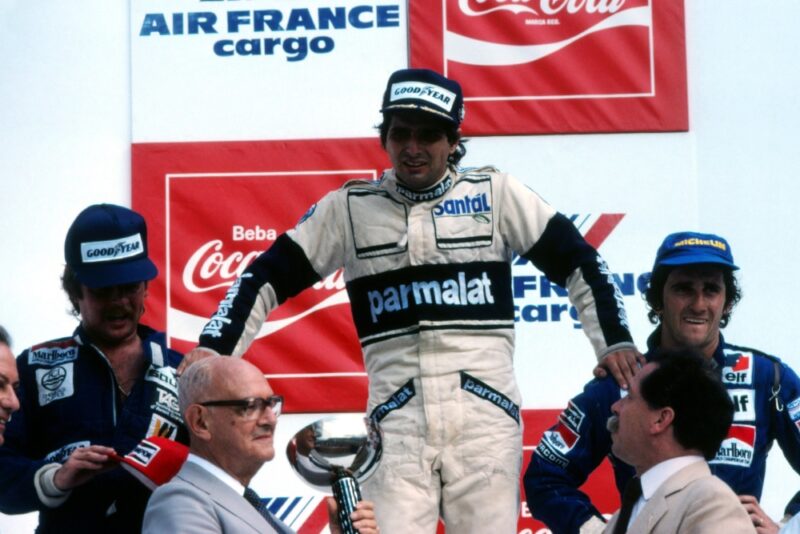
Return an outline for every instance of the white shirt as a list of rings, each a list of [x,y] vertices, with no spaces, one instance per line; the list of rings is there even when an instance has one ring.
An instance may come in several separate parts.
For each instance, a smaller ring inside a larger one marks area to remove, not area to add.
[[[655,465],[642,474],[640,478],[642,487],[642,495],[633,507],[628,527],[630,526],[651,497],[664,482],[673,475],[685,467],[691,464],[704,461],[703,457],[699,455],[687,455],[673,458],[666,460]]]
[[[205,459],[191,453],[188,456],[186,461],[194,463],[208,472],[230,487],[239,495],[244,495],[245,487],[239,482],[219,467]]]

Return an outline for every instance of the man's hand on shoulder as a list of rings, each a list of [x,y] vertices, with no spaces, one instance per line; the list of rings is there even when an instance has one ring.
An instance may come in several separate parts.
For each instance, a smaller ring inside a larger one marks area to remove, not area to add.
[[[598,378],[604,378],[610,373],[614,378],[622,389],[628,389],[630,381],[634,375],[646,362],[644,356],[635,349],[623,349],[607,354],[594,369],[594,376]]]
[[[84,484],[100,473],[113,469],[119,464],[110,456],[115,452],[112,448],[99,445],[89,445],[75,450],[70,454],[67,460],[54,474],[53,483],[59,491],[67,491]]]
[[[776,534],[780,531],[780,526],[772,520],[760,506],[758,501],[754,496],[746,495],[740,495],[739,500],[747,512],[758,534]]]
[[[184,355],[182,360],[177,369],[177,373],[178,377],[192,364],[202,359],[219,355],[215,350],[197,346],[189,352]]]

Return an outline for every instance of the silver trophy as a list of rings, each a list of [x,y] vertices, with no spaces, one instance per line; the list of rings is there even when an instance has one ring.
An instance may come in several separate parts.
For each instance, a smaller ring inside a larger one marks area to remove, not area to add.
[[[318,420],[297,432],[287,445],[287,456],[291,465],[301,478],[314,488],[326,492],[331,488],[338,505],[338,518],[343,534],[357,534],[350,517],[361,497],[359,484],[371,476],[379,464],[382,453],[382,436],[378,423],[371,419],[357,414],[341,414]]]

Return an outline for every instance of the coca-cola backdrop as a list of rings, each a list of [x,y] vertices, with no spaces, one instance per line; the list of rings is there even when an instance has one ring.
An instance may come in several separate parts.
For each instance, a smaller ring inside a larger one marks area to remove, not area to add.
[[[282,233],[293,226],[312,204],[350,178],[375,179],[388,162],[377,138],[344,140],[240,143],[137,144],[133,150],[134,181],[132,206],[144,215],[150,226],[150,254],[162,272],[150,285],[150,302],[163,303],[148,310],[147,321],[168,332],[171,345],[183,353],[195,346],[200,331],[239,274]],[[341,270],[281,305],[263,326],[246,356],[269,375],[275,389],[284,393],[290,412],[361,410],[365,408],[366,382],[360,348],[353,324]]]
[[[635,131],[688,130],[683,0],[444,0],[437,2],[409,0],[409,18],[411,65],[436,69],[460,81],[464,90],[467,113],[463,127],[466,133],[476,135]]]

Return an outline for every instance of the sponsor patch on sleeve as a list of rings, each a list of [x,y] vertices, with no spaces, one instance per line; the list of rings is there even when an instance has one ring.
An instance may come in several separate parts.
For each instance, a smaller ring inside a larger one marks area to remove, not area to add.
[[[577,433],[585,417],[585,415],[578,406],[571,401],[569,401],[567,408],[560,414],[559,418],[568,428]]]
[[[150,407],[152,411],[162,415],[173,420],[182,421],[178,399],[177,395],[172,391],[159,387],[155,387],[153,390],[153,402]]]
[[[35,374],[38,391],[39,406],[44,406],[54,401],[65,398],[71,397],[74,393],[74,374],[73,363],[65,363],[65,364],[47,368],[36,369]]]
[[[145,374],[145,380],[161,385],[171,391],[176,392],[177,390],[177,379],[176,370],[170,367],[158,367],[150,365]]]
[[[88,446],[92,443],[87,440],[69,443],[47,454],[44,459],[46,462],[53,462],[64,463],[73,451],[79,448]]]
[[[547,461],[562,468],[566,468],[569,464],[566,454],[571,450],[580,438],[579,434],[568,427],[563,421],[559,420],[558,424],[554,427],[544,432],[541,440],[535,451],[535,453]]]
[[[157,436],[173,439],[177,436],[178,428],[177,424],[158,414],[153,414],[145,438]]]
[[[800,398],[797,398],[786,405],[787,410],[791,420],[797,423],[800,419]]]

